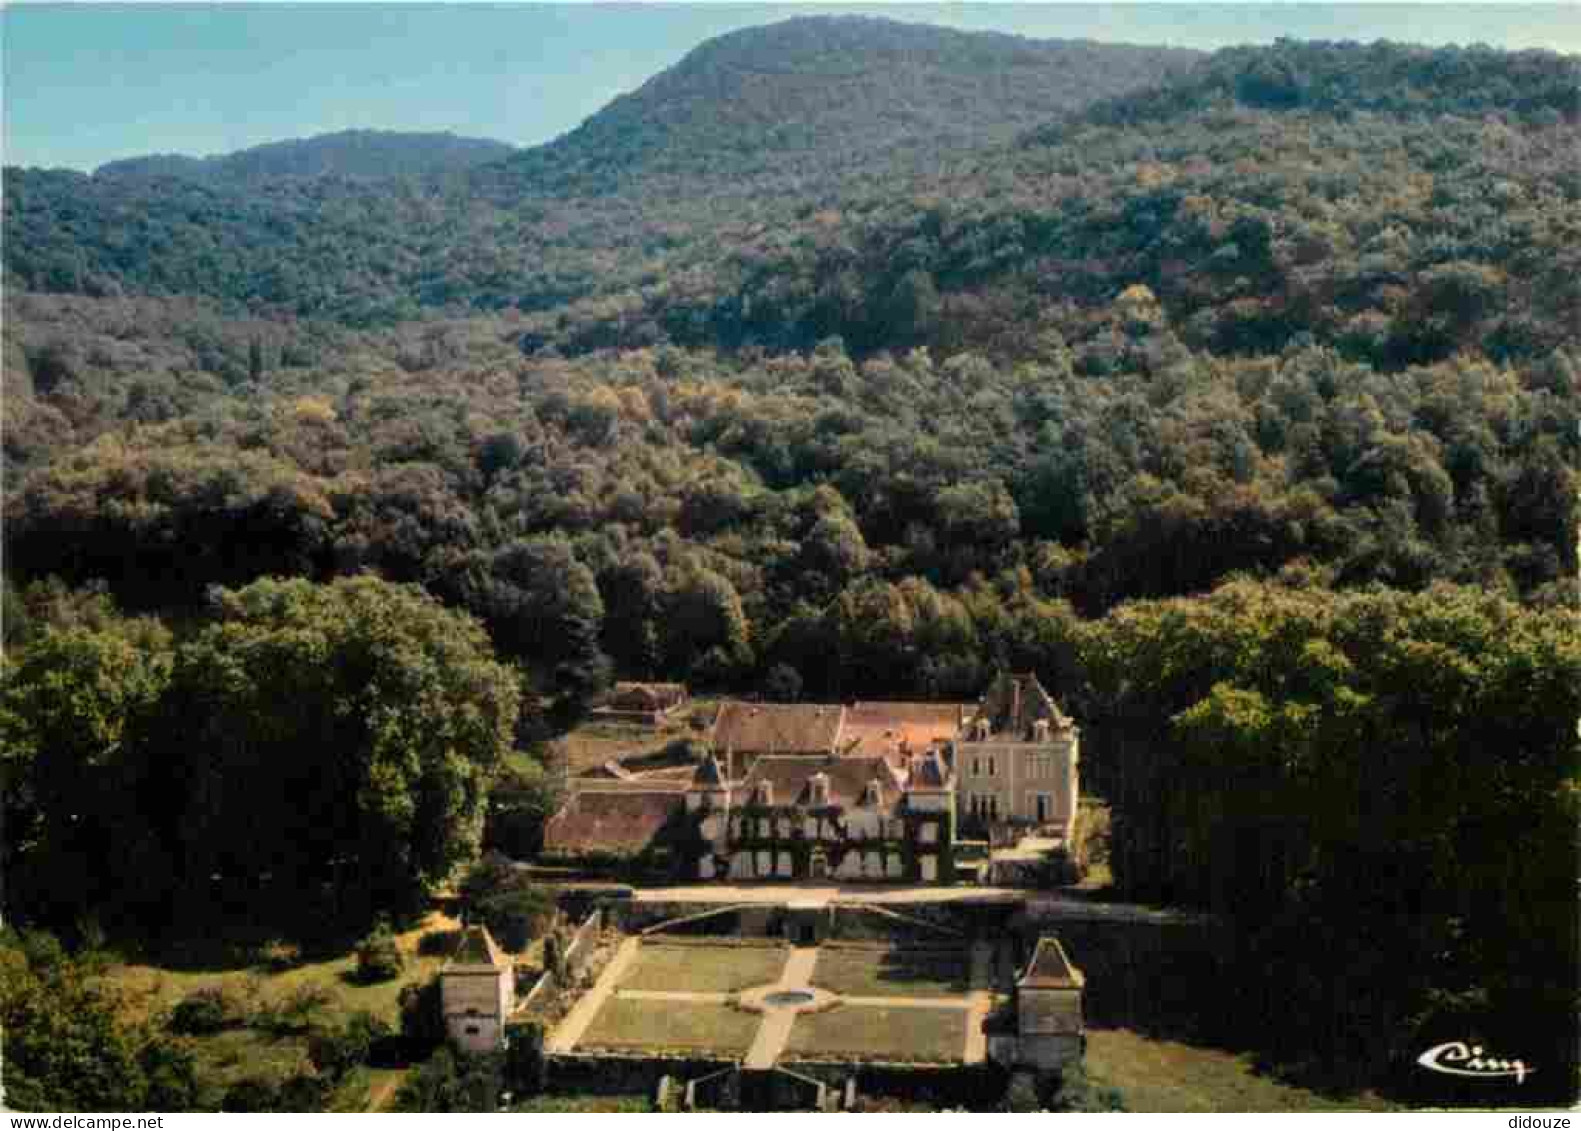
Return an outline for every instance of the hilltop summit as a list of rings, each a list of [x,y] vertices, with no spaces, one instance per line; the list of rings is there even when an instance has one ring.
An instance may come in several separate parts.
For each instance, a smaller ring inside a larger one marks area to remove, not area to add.
[[[1187,70],[1203,56],[1184,49],[1099,44],[1091,41],[1036,40],[993,32],[970,32],[869,17],[815,15],[732,32],[701,44],[674,66],[612,102],[569,134],[517,156],[509,163],[516,173],[559,191],[604,192],[652,173],[741,176],[794,160],[811,172],[862,163],[905,149],[935,152],[998,142],[1100,98],[1135,90]]]

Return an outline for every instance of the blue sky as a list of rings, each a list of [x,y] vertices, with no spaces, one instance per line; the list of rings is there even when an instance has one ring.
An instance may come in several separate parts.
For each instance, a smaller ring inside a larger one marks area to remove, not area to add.
[[[246,5],[16,4],[2,8],[5,164],[92,168],[108,160],[155,151],[206,155],[285,138],[350,128],[445,130],[522,144],[541,143],[573,127],[620,92],[633,89],[705,39],[729,30],[813,12],[852,12],[1029,35],[1211,48],[1290,35],[1303,38],[1388,39],[1581,51],[1581,4],[1073,4],[834,5],[790,4],[501,5],[387,3]]]

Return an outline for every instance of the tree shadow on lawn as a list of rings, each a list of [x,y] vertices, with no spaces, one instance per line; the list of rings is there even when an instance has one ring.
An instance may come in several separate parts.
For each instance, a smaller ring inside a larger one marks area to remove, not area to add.
[[[934,950],[895,948],[884,953],[878,964],[878,976],[881,981],[897,984],[897,990],[903,990],[906,983],[923,983],[942,987],[948,992],[965,996],[970,990],[970,959],[968,953],[960,950]],[[892,996],[906,996],[902,991]]]
[[[1249,1057],[1253,1074],[1342,1102],[1376,1086],[1376,1079],[1334,1066],[1313,1055],[1291,1055],[1291,1050],[1309,1042],[1289,1039],[1304,1019],[1280,1008],[1282,999],[1267,992],[1214,948],[1208,938],[1187,928],[1063,924],[1059,934],[1073,961],[1085,974],[1084,1014],[1088,1028],[1127,1030],[1145,1038]]]
[[[279,895],[260,895],[254,903],[233,897],[201,904],[187,903],[180,915],[170,915],[161,926],[124,922],[112,925],[111,944],[130,959],[181,973],[218,974],[263,966],[278,971],[346,956],[374,925],[372,915],[343,913],[318,901]],[[412,928],[435,908],[431,906],[416,910],[396,922],[397,932]]]

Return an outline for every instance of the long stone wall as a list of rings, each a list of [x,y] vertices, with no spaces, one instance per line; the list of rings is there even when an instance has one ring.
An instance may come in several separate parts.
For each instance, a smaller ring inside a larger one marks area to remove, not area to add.
[[[552,1092],[609,1095],[655,1095],[660,1079],[667,1075],[682,1082],[736,1066],[737,1062],[731,1059],[653,1055],[646,1054],[582,1053],[572,1052],[547,1056],[547,1089]]]
[[[902,1099],[942,1108],[967,1106],[981,1108],[993,1103],[1003,1095],[1005,1086],[1002,1070],[990,1063],[968,1066],[938,1066],[798,1060],[785,1065],[795,1072],[820,1080],[833,1087],[843,1087],[846,1080],[854,1078],[859,1096]]]

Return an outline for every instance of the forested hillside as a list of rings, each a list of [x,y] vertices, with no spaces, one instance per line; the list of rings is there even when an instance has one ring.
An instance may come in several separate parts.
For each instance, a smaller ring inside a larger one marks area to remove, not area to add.
[[[502,158],[512,153],[515,147],[500,141],[460,137],[450,133],[414,133],[374,130],[350,130],[272,143],[218,156],[195,158],[172,154],[133,158],[107,163],[95,171],[97,177],[168,176],[215,182],[255,182],[280,177],[340,176],[383,179],[424,175],[465,168]]]
[[[931,168],[1101,97],[1137,88],[1198,59],[1194,51],[1039,41],[864,19],[802,18],[719,38],[551,144],[462,170],[456,138],[354,133],[264,146],[198,166],[162,158],[117,164],[92,177],[64,171],[7,169],[5,180],[5,279],[12,289],[81,294],[203,294],[255,312],[286,312],[363,325],[397,322],[434,309],[554,309],[570,299],[646,285],[675,270],[676,252],[708,257],[759,223],[785,224],[839,184],[875,178],[893,185],[898,167]],[[118,175],[129,166],[179,174],[164,177]],[[368,180],[378,167],[425,176]],[[283,176],[305,170],[357,176]]]
[[[169,750],[222,779],[252,755],[203,736],[232,731],[311,779],[295,743],[344,742],[370,783],[358,801],[308,814],[402,861],[367,883],[361,859],[269,842],[328,901],[348,882],[408,901],[474,845],[479,799],[505,746],[554,735],[617,673],[733,693],[800,685],[807,697],[975,698],[996,669],[1034,670],[1084,724],[1084,779],[1111,802],[1120,893],[1215,909],[1240,927],[1248,1008],[1230,1035],[1280,1064],[1353,1086],[1398,1068],[1433,1038],[1536,1042],[1555,1097],[1573,1085],[1578,644],[1577,465],[1581,449],[1581,218],[1576,59],[1549,53],[1281,42],[1191,61],[1179,53],[976,37],[874,21],[802,20],[716,40],[556,143],[465,171],[413,178],[267,177],[247,182],[7,171],[5,373],[7,851],[72,882],[8,890],[8,912],[63,927],[106,898],[159,908],[212,870],[266,888],[284,873],[236,852],[227,795],[167,790]],[[268,712],[303,697],[300,648],[317,664],[344,652],[468,716],[467,763],[438,785],[379,699],[338,717],[315,698],[281,730]],[[149,865],[140,886],[70,872],[125,834]],[[447,633],[464,642],[471,686],[425,685],[421,671]],[[67,826],[61,782],[103,778],[87,820]],[[1258,1033],[1251,1012],[1295,1000],[1310,1023]],[[449,796],[443,842],[423,842],[404,821]],[[125,790],[168,798],[142,828]],[[445,609],[350,576],[421,585]],[[391,608],[412,619],[414,638],[380,636]],[[46,675],[68,666],[83,696]]]

